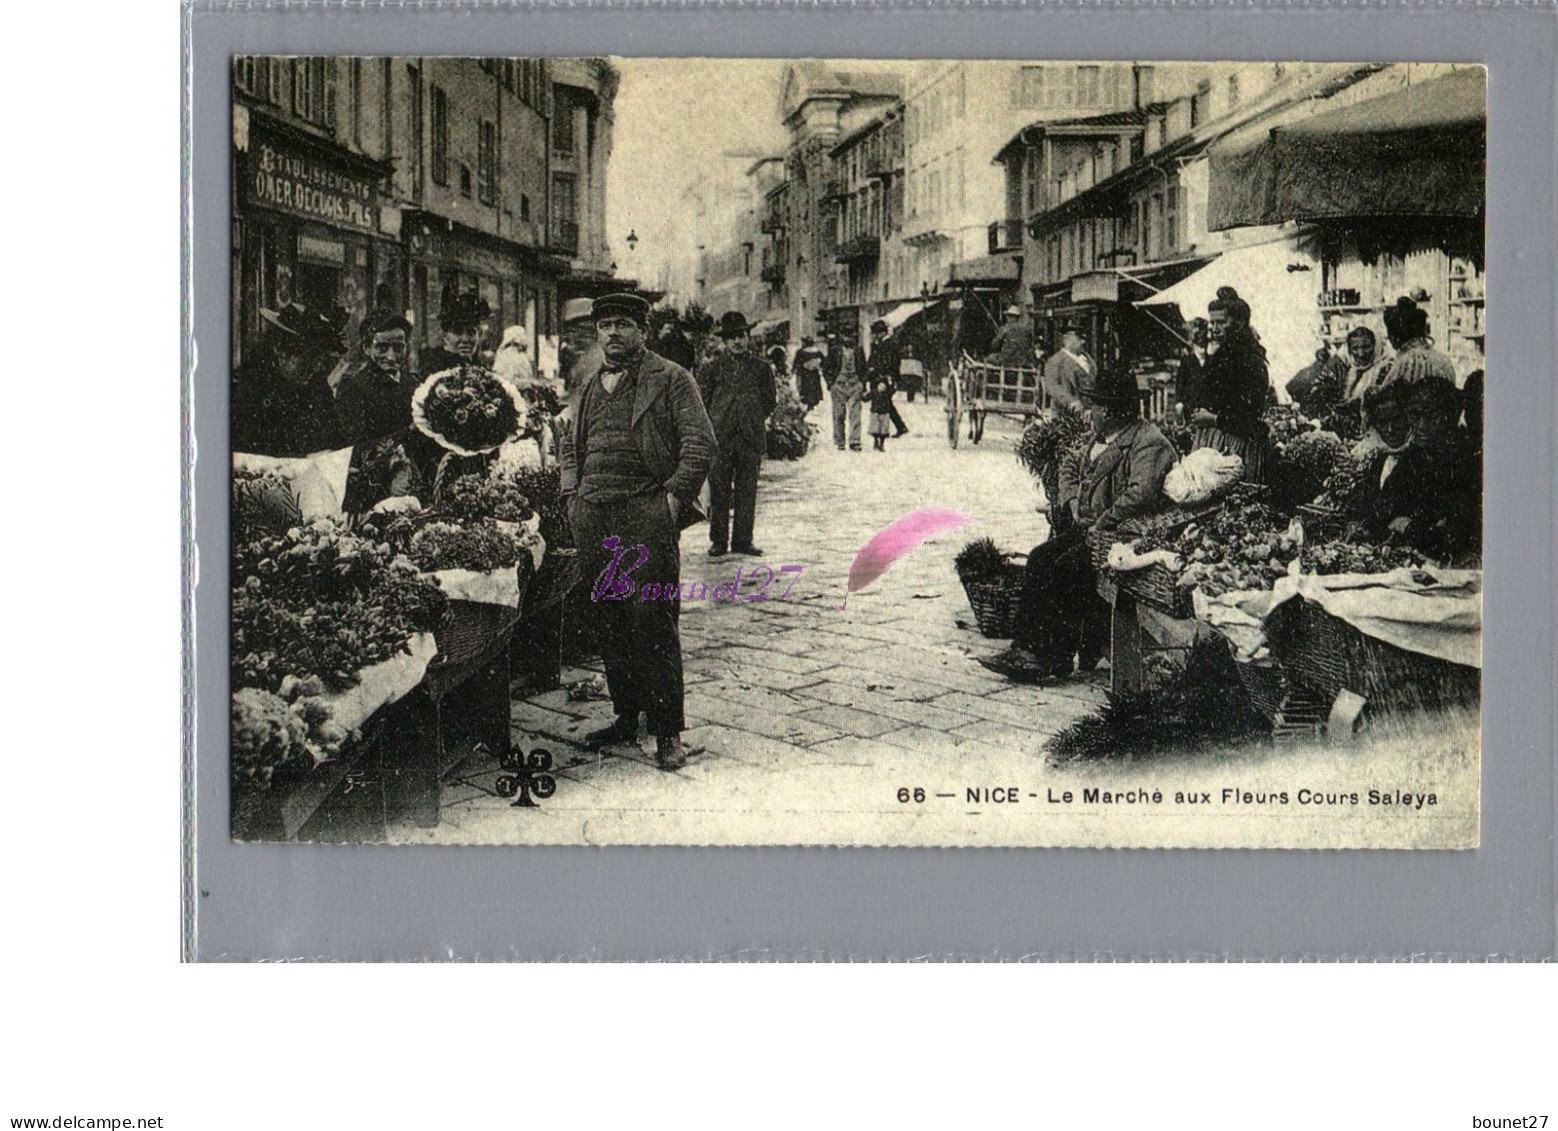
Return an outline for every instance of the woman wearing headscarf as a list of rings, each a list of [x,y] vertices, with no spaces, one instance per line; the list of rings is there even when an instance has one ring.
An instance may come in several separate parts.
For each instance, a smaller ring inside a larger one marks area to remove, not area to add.
[[[1398,384],[1404,388],[1419,439],[1429,443],[1443,443],[1451,439],[1458,425],[1462,407],[1461,395],[1456,387],[1454,365],[1448,357],[1435,349],[1429,330],[1428,314],[1411,298],[1403,296],[1383,312],[1387,335],[1396,355],[1375,380],[1372,390],[1379,391]],[[1365,422],[1370,424],[1368,406],[1365,402]]]
[[[1271,437],[1262,417],[1270,388],[1266,352],[1250,324],[1250,308],[1233,287],[1221,287],[1208,308],[1208,334],[1216,348],[1208,356],[1184,406],[1194,427],[1191,449],[1210,448],[1242,458],[1246,482],[1262,482]]]

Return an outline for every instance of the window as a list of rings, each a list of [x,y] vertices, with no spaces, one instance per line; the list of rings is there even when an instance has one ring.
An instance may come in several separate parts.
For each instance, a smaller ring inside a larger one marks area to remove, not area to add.
[[[408,76],[410,108],[409,120],[410,134],[408,141],[409,173],[413,199],[419,203],[423,197],[424,153],[423,105],[423,82],[420,68],[408,65],[407,72]]]
[[[1210,83],[1203,83],[1191,100],[1191,128],[1193,129],[1207,121],[1208,99],[1210,88]]]
[[[503,59],[502,64],[502,82],[505,89],[512,93],[516,92],[516,73],[517,69],[515,59]]]
[[[1101,77],[1100,68],[1096,66],[1080,66],[1076,71],[1075,105],[1079,107],[1096,107],[1100,104],[1101,92]]]
[[[382,105],[381,118],[381,132],[382,156],[387,159],[393,154],[393,119],[392,60],[386,56],[381,62]]]
[[[490,205],[496,204],[498,193],[498,149],[495,123],[489,120],[483,120],[479,126],[478,149],[478,195],[481,202]]]
[[[1151,66],[1136,66],[1135,71],[1135,103],[1138,108],[1146,105],[1156,100],[1156,75],[1155,68]]]
[[[283,101],[279,69],[282,61],[266,57],[238,57],[234,63],[234,79],[238,88],[256,98],[278,105]]]
[[[351,101],[352,105],[352,142],[359,150],[362,146],[363,94],[363,60],[359,57],[353,57],[350,62]]]
[[[551,180],[551,196],[552,242],[555,247],[577,253],[578,232],[576,218],[576,179],[572,173],[553,173]]]
[[[531,210],[530,199],[527,195],[522,193],[520,197],[520,217],[522,221],[529,221],[531,217]]]
[[[555,153],[562,156],[572,156],[575,150],[575,127],[572,103],[559,93],[554,99],[554,108],[552,120],[552,148]]]
[[[1020,71],[1015,100],[1020,108],[1034,109],[1042,107],[1044,97],[1046,68],[1039,66],[1023,66]]]
[[[436,184],[445,185],[449,184],[449,129],[447,95],[443,88],[433,85],[430,90],[431,175]]]
[[[335,121],[335,96],[333,78],[329,65],[333,61],[318,57],[293,59],[292,64],[293,94],[293,113],[308,122],[322,126],[332,126]]]
[[[470,167],[461,162],[459,165],[459,190],[463,196],[468,197],[472,196],[472,175]]]
[[[1176,250],[1179,245],[1179,234],[1178,230],[1180,205],[1179,198],[1179,185],[1170,183],[1166,188],[1165,203],[1164,236],[1167,250]]]

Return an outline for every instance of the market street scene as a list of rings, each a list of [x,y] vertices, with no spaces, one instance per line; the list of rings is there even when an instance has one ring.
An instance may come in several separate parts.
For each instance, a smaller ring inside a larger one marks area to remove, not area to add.
[[[233,79],[231,797],[236,840],[416,844],[1475,847],[1479,833],[1486,72],[1476,65],[1404,64],[239,57]]]

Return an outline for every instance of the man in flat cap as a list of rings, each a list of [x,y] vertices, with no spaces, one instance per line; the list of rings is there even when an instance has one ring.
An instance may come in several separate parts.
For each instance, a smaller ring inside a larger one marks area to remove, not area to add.
[[[428,350],[422,359],[422,374],[426,375],[464,366],[481,364],[480,349],[487,325],[491,317],[491,309],[488,303],[476,293],[448,294],[440,306],[439,323],[443,341],[442,347]]]
[[[710,477],[710,557],[719,557],[730,551],[749,556],[761,556],[762,551],[753,545],[758,474],[766,447],[766,420],[778,403],[772,366],[751,352],[748,322],[740,312],[728,312],[721,318],[717,332],[723,347],[697,369],[697,383],[713,426],[718,446]]]
[[[336,390],[336,414],[343,444],[354,445],[392,435],[410,427],[412,422],[411,405],[415,384],[406,366],[411,326],[404,316],[394,311],[379,311],[363,321],[360,332],[364,361],[359,367],[343,376]]]
[[[714,459],[714,432],[691,374],[646,348],[649,304],[634,294],[615,294],[596,299],[592,308],[603,359],[600,369],[587,377],[573,395],[573,414],[560,442],[561,488],[579,552],[583,576],[592,586],[591,616],[616,717],[614,723],[585,737],[586,744],[597,748],[636,740],[640,712],[656,742],[657,764],[670,771],[685,765],[682,660],[678,631],[680,570],[679,532],[700,517],[694,503]]]

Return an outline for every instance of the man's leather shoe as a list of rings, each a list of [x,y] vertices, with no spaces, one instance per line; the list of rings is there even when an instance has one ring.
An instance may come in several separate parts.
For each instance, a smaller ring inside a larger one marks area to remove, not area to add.
[[[708,550],[707,553],[710,558],[718,558],[723,556],[729,552],[726,547],[715,545],[711,545]]]
[[[679,736],[657,736],[656,763],[661,770],[671,771],[682,769],[687,763],[688,751]]]
[[[638,728],[637,719],[619,715],[612,724],[586,734],[581,740],[587,748],[597,749],[616,744],[629,744],[636,741]]]
[[[763,550],[754,546],[748,546],[733,549],[734,553],[746,556],[757,557],[763,556]]]

